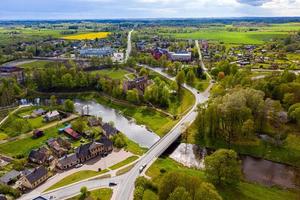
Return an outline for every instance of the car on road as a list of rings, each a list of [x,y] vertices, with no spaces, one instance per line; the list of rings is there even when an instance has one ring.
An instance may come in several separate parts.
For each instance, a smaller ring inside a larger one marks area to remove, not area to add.
[[[75,168],[79,168],[83,166],[83,164],[79,164],[75,165]]]
[[[146,166],[146,164],[142,165],[139,169],[139,173],[142,173]]]
[[[109,187],[112,187],[117,185],[117,183],[111,182],[109,183]]]

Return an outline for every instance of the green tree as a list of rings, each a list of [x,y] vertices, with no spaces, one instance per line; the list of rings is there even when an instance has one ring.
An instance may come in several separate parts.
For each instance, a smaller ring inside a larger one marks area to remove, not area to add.
[[[125,136],[121,134],[117,134],[112,137],[112,141],[115,147],[119,148],[120,149],[126,147],[126,145],[127,145]]]
[[[64,88],[66,88],[70,89],[75,87],[75,84],[73,80],[73,76],[69,73],[65,74],[62,76],[62,83]]]
[[[186,78],[186,82],[190,85],[193,85],[195,81],[196,77],[193,69],[190,69],[187,74]]]
[[[222,200],[222,198],[219,194],[215,188],[211,183],[203,182],[199,188],[196,192],[194,200]]]
[[[65,101],[64,102],[64,110],[67,112],[73,113],[75,109],[74,102],[72,100],[68,99]]]
[[[236,152],[232,150],[220,149],[215,152],[211,155],[206,157],[205,160],[205,172],[206,178],[210,181],[215,184],[222,185],[235,185],[239,183],[240,182],[241,174],[241,168],[239,160],[238,162],[238,157]]]
[[[56,96],[52,95],[50,98],[50,106],[52,110],[57,104],[57,100]]]
[[[140,69],[139,74],[141,76],[148,76],[149,75],[149,71],[145,68],[144,67]]]
[[[87,191],[87,187],[81,187],[80,191],[80,195],[79,199],[81,200],[85,200],[89,195],[90,194],[88,190]]]
[[[179,72],[176,77],[176,82],[178,86],[178,92],[180,92],[181,86],[185,81],[185,74],[183,70]]]
[[[192,200],[191,196],[186,190],[184,187],[177,187],[169,196],[168,200]]]
[[[82,120],[77,120],[71,123],[73,129],[78,132],[81,133],[85,132],[84,131],[87,127],[87,122]]]
[[[134,90],[128,90],[127,93],[126,97],[127,101],[131,102],[132,103],[138,104],[139,102],[139,95],[137,89],[132,89]]]

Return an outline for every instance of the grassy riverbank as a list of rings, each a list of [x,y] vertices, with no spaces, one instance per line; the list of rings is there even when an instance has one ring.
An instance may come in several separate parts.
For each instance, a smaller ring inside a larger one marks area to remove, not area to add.
[[[293,200],[297,200],[299,194],[295,191],[290,191],[281,189],[274,187],[267,187],[257,184],[242,181],[236,188],[229,187],[231,188],[222,188],[218,187],[217,189],[220,194],[224,200],[242,199],[245,200],[287,200],[285,199]],[[146,175],[151,177],[154,183],[158,184],[164,175],[169,172],[179,172],[198,177],[205,181],[204,171],[185,167],[168,157],[161,157],[156,160],[146,172]],[[149,190],[144,193],[144,200],[154,199],[158,199],[157,194]]]

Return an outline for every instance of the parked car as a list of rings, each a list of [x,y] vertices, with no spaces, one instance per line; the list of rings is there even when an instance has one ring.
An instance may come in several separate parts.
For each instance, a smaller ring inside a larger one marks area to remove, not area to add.
[[[75,165],[75,168],[79,168],[83,166],[83,164],[79,164]]]

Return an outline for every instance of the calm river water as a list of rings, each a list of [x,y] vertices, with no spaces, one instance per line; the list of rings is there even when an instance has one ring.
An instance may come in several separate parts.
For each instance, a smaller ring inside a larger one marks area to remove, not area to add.
[[[153,145],[161,138],[153,132],[149,131],[145,126],[143,126],[136,124],[134,120],[125,117],[117,111],[116,110],[102,105],[93,101],[86,101],[76,100],[75,103],[75,107],[77,112],[81,113],[83,108],[85,114],[88,108],[89,112],[89,115],[97,116],[102,118],[103,122],[113,122],[115,126],[119,131],[123,133],[130,139],[137,143],[142,147],[150,148]]]

